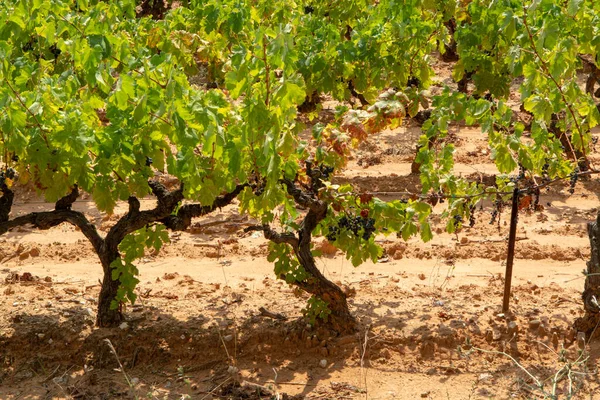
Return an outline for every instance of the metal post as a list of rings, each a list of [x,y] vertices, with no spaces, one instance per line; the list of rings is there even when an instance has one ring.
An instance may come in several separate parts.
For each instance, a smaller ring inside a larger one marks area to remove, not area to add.
[[[516,236],[516,231],[518,218],[519,196],[519,190],[516,186],[513,193],[509,235],[507,259],[506,265],[504,294],[502,312],[507,313],[509,308],[512,274]]]

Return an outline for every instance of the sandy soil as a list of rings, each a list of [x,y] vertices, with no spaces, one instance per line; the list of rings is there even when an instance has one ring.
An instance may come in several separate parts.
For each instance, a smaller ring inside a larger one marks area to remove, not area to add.
[[[0,237],[0,399],[178,399],[269,398],[268,392],[279,394],[279,398],[336,399],[467,399],[544,398],[536,380],[551,394],[556,376],[558,398],[565,398],[571,389],[577,398],[600,398],[598,372],[599,342],[579,343],[571,325],[582,312],[580,300],[589,248],[585,224],[597,217],[600,182],[591,179],[578,184],[575,195],[569,195],[566,187],[556,186],[542,196],[543,211],[520,213],[510,314],[500,314],[509,212],[503,212],[499,223],[490,224],[490,207],[478,211],[476,224],[453,235],[442,233],[441,204],[432,219],[439,234],[427,245],[414,238],[405,243],[394,236],[377,238],[387,253],[379,262],[355,267],[326,243],[316,243],[328,253],[318,261],[325,274],[351,294],[351,309],[360,322],[360,333],[341,338],[323,328],[314,329],[299,320],[306,297],[276,279],[265,256],[267,243],[260,235],[243,233],[249,219],[236,213],[235,205],[197,222],[189,232],[173,234],[161,254],[148,256],[139,263],[141,277],[138,302],[126,310],[128,322],[118,329],[97,329],[94,325],[101,267],[89,244],[77,230],[65,224],[44,232],[22,229]],[[362,145],[338,180],[347,181],[386,198],[394,198],[394,193],[418,187],[418,178],[409,175],[418,128],[410,127],[385,132]],[[476,130],[457,127],[457,172],[489,176],[495,172],[484,137]],[[86,199],[76,203],[104,234],[124,209],[122,205],[111,218],[97,213]],[[23,188],[17,199],[13,215],[51,208]],[[260,307],[287,317],[287,321],[261,316]],[[152,199],[145,199],[144,206],[152,206]]]

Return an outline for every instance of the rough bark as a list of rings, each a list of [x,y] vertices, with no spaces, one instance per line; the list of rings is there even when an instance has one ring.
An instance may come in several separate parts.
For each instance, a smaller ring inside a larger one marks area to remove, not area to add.
[[[559,118],[556,114],[552,114],[551,124],[548,131],[552,133],[560,140],[561,144],[565,151],[567,157],[574,161],[578,161],[578,165],[581,171],[585,171],[589,170],[589,163],[586,159],[585,155],[579,150],[575,150],[570,137],[567,133],[562,131],[558,126],[558,118]]]
[[[457,82],[458,87],[457,87],[459,92],[467,94],[468,92],[468,83],[472,74],[468,73],[469,74],[465,73],[465,74],[461,80]]]
[[[103,278],[99,296],[96,323],[97,327],[117,327],[124,319],[121,306],[114,308],[111,307],[113,300],[116,299],[120,283],[119,279],[113,280],[112,277],[112,270],[111,265],[119,256],[118,252],[110,254],[106,251],[99,255],[103,269]]]
[[[352,80],[348,80],[348,88],[352,96],[358,99],[363,107],[365,107],[369,105],[370,104],[362,94],[356,91]]]
[[[457,53],[457,44],[454,38],[454,36],[456,29],[456,22],[454,18],[452,18],[447,21],[444,24],[448,30],[450,37],[450,43],[444,43],[445,52],[440,55],[443,62],[455,62],[459,60],[459,57]]]
[[[9,220],[9,216],[12,206],[14,198],[14,194],[5,184],[0,185],[0,192],[2,192],[2,196],[0,198],[0,223],[3,223]],[[2,232],[0,229],[0,235]]]
[[[306,113],[311,112],[316,110],[317,106],[321,101],[319,94],[316,90],[311,93],[306,95],[304,102],[300,105],[298,107],[298,111],[301,113]]]
[[[583,67],[583,72],[589,74],[586,80],[586,92],[593,96],[596,94],[594,89],[597,82],[600,82],[600,68],[597,67],[593,58],[588,55],[579,55],[580,60],[582,61]]]
[[[76,184],[71,192],[71,193],[64,197],[58,200],[55,205],[55,210],[71,210],[73,204],[79,196],[79,192],[78,187]]]
[[[241,192],[245,188],[249,186],[249,184],[239,184],[230,192],[217,197],[211,205],[189,204],[181,206],[175,215],[170,215],[160,220],[168,229],[175,231],[181,231],[187,229],[191,224],[192,218],[196,218],[210,213],[218,208],[222,208],[230,204]]]
[[[163,0],[144,0],[137,6],[136,13],[138,18],[141,18],[145,16],[151,16],[155,20],[162,20],[165,14],[168,10],[170,6],[170,2]]]
[[[591,249],[591,257],[587,264],[587,268],[585,271],[586,277],[582,297],[585,313],[583,317],[577,319],[574,325],[578,332],[584,332],[588,338],[591,338],[597,330],[600,320],[600,211],[595,222],[589,222],[587,226]]]

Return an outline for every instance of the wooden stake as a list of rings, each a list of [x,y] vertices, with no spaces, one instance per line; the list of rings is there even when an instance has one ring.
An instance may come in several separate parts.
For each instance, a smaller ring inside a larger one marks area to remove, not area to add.
[[[519,195],[519,191],[518,187],[515,187],[513,194],[510,224],[507,259],[505,277],[505,283],[503,303],[502,312],[507,313],[509,308],[512,274],[516,236],[518,217]]]

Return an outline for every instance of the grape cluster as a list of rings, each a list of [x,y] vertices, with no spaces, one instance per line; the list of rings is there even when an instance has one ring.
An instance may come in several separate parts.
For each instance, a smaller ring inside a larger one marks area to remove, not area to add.
[[[541,191],[540,191],[539,187],[538,187],[534,189],[533,193],[534,197],[533,210],[535,211],[539,211],[541,208],[539,204]]]
[[[328,166],[324,164],[320,164],[317,168],[313,169],[310,170],[310,173],[313,178],[325,180],[329,180],[332,173],[333,173],[334,169],[333,167]]]
[[[49,47],[49,48],[50,53],[54,56],[55,60],[62,52],[61,50],[57,48],[56,44],[54,44]]]
[[[570,185],[569,192],[570,194],[574,194],[575,190],[575,187],[579,177],[579,170],[577,167],[574,172],[570,174]]]
[[[453,216],[454,224],[455,226],[459,226],[458,225],[463,223],[464,221],[462,216],[460,215],[455,215]]]
[[[476,208],[475,204],[471,204],[469,208],[469,226],[472,227],[475,225],[476,221],[475,216]]]
[[[327,239],[332,242],[336,240],[343,229],[351,232],[356,236],[360,236],[365,240],[369,240],[372,235],[375,231],[375,219],[361,216],[355,216],[343,215],[337,222],[337,226],[333,226],[329,227],[329,232],[327,235]]]
[[[311,184],[312,190],[316,192],[320,189],[325,186],[323,181],[329,181],[334,168],[323,164],[318,165],[314,169],[311,161],[306,161],[306,168],[307,174],[311,179]]]
[[[517,180],[523,180],[525,177],[525,169],[523,165],[519,163],[519,173],[517,177]]]
[[[542,167],[542,183],[546,183],[550,181],[550,180],[548,172],[550,165],[547,163],[545,163]]]
[[[492,212],[491,219],[489,223],[491,225],[492,225],[496,222],[497,218],[499,223],[500,222],[498,218],[501,210],[503,206],[503,204],[501,200],[496,200],[494,204],[494,209]]]
[[[329,166],[323,165],[321,165],[320,168],[321,173],[324,179],[329,179],[334,170],[334,168]]]
[[[491,218],[489,224],[492,225],[494,224],[498,216],[499,212],[500,211],[496,208],[492,211],[491,216]]]
[[[14,179],[16,175],[16,171],[12,168],[8,168],[5,170],[0,171],[0,187],[1,187],[5,185],[6,179]]]

